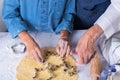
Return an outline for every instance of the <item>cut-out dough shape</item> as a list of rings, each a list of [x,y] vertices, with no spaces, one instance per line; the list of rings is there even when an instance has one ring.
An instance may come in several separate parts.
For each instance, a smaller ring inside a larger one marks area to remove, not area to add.
[[[44,56],[45,62],[41,64],[39,64],[35,61],[33,60],[27,55],[21,60],[17,68],[16,76],[17,80],[76,80],[78,79],[78,75],[77,72],[78,72],[75,60],[72,56],[69,56],[62,58],[57,54],[55,48],[51,47],[46,47],[48,48],[43,48],[42,50],[44,54]]]

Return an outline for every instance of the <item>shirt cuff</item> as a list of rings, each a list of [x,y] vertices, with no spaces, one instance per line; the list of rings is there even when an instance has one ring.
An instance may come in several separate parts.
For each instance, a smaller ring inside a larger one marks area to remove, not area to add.
[[[60,23],[62,24],[59,24],[55,31],[56,34],[59,34],[61,30],[66,30],[70,33],[74,32],[73,31],[73,24],[64,20]]]
[[[12,37],[12,38],[16,38],[19,34],[20,33],[25,30],[28,30],[26,26],[28,26],[23,22],[21,22],[17,25],[18,24],[14,25],[14,28],[10,28],[8,29]]]
[[[120,23],[120,11],[118,10],[111,4],[107,9],[103,15],[94,23],[97,24],[102,28],[107,39],[111,37],[113,34],[120,30],[119,25],[120,27],[119,21]]]

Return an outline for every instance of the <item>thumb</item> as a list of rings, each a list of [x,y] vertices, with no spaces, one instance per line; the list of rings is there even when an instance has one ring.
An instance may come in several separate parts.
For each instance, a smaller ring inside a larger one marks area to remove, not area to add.
[[[83,64],[84,62],[84,58],[83,60],[82,56],[79,55],[78,58],[78,62],[79,64]]]

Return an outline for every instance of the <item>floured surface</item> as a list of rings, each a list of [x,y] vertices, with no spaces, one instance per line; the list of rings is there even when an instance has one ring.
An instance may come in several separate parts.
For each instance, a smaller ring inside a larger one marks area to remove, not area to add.
[[[0,35],[0,43],[1,41],[0,48],[1,46],[0,51],[0,73],[1,71],[0,76],[0,80],[16,80],[16,67],[17,67],[19,62],[23,57],[24,55],[25,57],[25,53],[14,53],[12,49],[11,50],[11,46],[13,46],[17,44],[18,44],[18,46],[22,44],[19,44],[23,42],[18,38],[12,39],[9,33],[7,32],[1,32]],[[37,40],[37,42],[41,48],[45,47],[50,46],[56,47],[57,42],[59,37],[60,36],[53,33],[49,33],[39,32],[37,33],[31,33],[31,34],[33,37],[36,42]],[[78,76],[79,74],[78,80],[90,80],[89,69],[90,65],[89,67],[89,64],[85,65],[86,66],[78,64],[77,65],[78,67],[80,71],[79,70]],[[86,30],[75,30],[71,36],[70,40],[71,46],[72,44],[73,50],[75,48],[80,37],[85,31]],[[102,65],[104,68],[106,64],[107,65],[104,59],[105,58],[100,58],[103,59],[102,64]],[[74,54],[73,55],[76,60],[78,59],[78,55]]]
[[[76,63],[73,57],[71,56],[67,56],[69,57],[62,58],[56,54],[55,48],[43,48],[44,53],[47,53],[47,56],[46,54],[44,55],[45,61],[42,65],[41,63],[41,65],[36,62],[29,57],[28,55],[23,58],[19,64],[17,68],[17,75],[16,73],[17,80],[78,80],[77,70]]]

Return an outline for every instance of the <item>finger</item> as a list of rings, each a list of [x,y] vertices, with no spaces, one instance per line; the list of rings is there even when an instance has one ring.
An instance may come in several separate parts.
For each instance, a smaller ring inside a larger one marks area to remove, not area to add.
[[[63,53],[62,51],[62,57],[64,57],[67,52],[68,44],[68,42],[66,40],[64,43]]]
[[[34,57],[37,62],[41,64],[41,60],[36,50],[34,54],[33,52]]]
[[[57,45],[56,50],[57,54],[61,55],[60,54],[60,47],[61,46]]]
[[[67,51],[66,55],[67,57],[70,53],[70,47],[69,45]]]
[[[42,52],[40,48],[39,50],[37,47],[36,51],[39,58],[37,59],[40,59],[40,62],[43,62]]]
[[[28,50],[28,54],[30,57],[31,58],[34,60],[35,60],[33,53],[34,53],[34,50]]]
[[[74,54],[73,53],[72,49],[70,52],[70,55]]]
[[[83,55],[80,54],[82,53],[78,53],[78,63],[83,64],[84,60],[83,62],[84,58],[83,60]]]
[[[88,55],[86,55],[88,54],[84,55],[84,62],[82,63],[87,64],[88,62]]]
[[[83,64],[84,62],[82,57],[79,57],[78,62],[79,64]]]
[[[92,57],[93,55],[91,52],[88,56],[89,61]]]
[[[73,53],[73,51],[71,45],[70,46],[70,55],[74,54]]]
[[[80,48],[79,42],[77,46],[75,49],[75,53],[78,53]]]
[[[78,47],[76,47],[74,51],[75,51],[76,54],[78,51]]]
[[[33,53],[29,53],[30,58],[31,58],[36,61],[34,57]]]
[[[62,58],[62,52],[64,48],[64,44],[62,39],[61,41],[60,46],[60,55]]]

